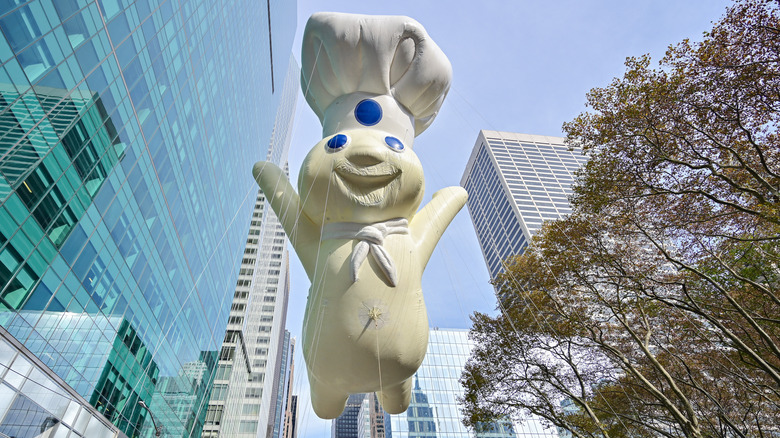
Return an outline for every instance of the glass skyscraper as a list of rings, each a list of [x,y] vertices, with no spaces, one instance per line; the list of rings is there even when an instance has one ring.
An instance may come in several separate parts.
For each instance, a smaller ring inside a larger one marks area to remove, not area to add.
[[[283,386],[280,391],[277,383],[285,378],[283,370],[291,343],[285,328],[289,290],[289,259],[286,234],[262,192],[258,190],[249,223],[248,232],[231,305],[226,336],[220,354],[217,373],[204,426],[204,438],[228,437],[235,438],[253,438],[259,435],[272,436],[267,432],[272,429],[274,437],[281,435],[287,388]],[[292,122],[297,100],[299,85],[299,68],[291,56],[280,100],[272,137],[266,160],[285,168],[292,131]]]
[[[289,400],[287,405],[287,409],[285,417],[285,423],[284,430],[283,434],[284,438],[297,438],[297,421],[298,399],[298,395],[294,395],[290,393],[288,388]]]
[[[346,438],[358,436],[358,416],[367,394],[351,394],[348,398],[344,411],[338,418],[332,420],[331,427],[331,438]]]
[[[3,331],[0,377],[0,433],[22,436],[19,414],[26,411],[40,434],[47,430],[53,436],[154,436],[155,422],[167,436],[200,436],[232,302],[257,191],[251,176],[251,163],[266,158],[272,141],[295,29],[296,3],[283,1],[127,0],[11,0],[0,2],[0,194],[0,325]],[[33,381],[38,374],[48,378],[50,397],[36,396],[18,380]],[[14,369],[16,361],[31,363]]]
[[[274,388],[272,400],[275,401],[269,423],[269,428],[272,432],[271,437],[276,438],[283,438],[287,411],[290,400],[291,383],[295,341],[288,330],[284,330],[284,340],[281,345],[278,363],[278,374],[274,376],[273,380]]]
[[[545,220],[554,220],[571,212],[568,200],[574,180],[574,173],[586,160],[579,149],[564,145],[564,138],[482,130],[478,137],[461,181],[469,196],[467,204],[491,278],[495,278],[503,269],[503,261],[510,256],[521,254]]]
[[[464,394],[459,381],[473,346],[468,337],[468,329],[437,329],[430,329],[428,349],[424,360],[414,379],[411,404],[405,413],[398,415],[385,414],[384,425],[385,438],[513,438],[523,436],[547,438],[552,436],[543,430],[538,422],[529,419],[520,429],[508,421],[504,421],[490,424],[481,432],[470,431],[462,424],[458,398]]]
[[[59,376],[45,372],[49,368],[8,332],[0,326],[0,413],[4,414],[0,427],[0,437],[35,437],[39,436],[62,437],[70,436],[76,437],[117,438],[121,433],[116,425],[112,424],[75,390],[65,383]],[[78,355],[87,363],[99,364],[101,358],[108,369],[107,352],[113,345],[107,341],[95,345],[95,349]],[[103,374],[101,370],[95,367],[90,371],[94,376]],[[97,386],[104,388],[109,381],[102,378]],[[54,342],[67,341],[68,336],[64,335]],[[79,331],[81,325],[76,319],[74,330]],[[104,320],[99,323],[105,327],[110,321]],[[151,366],[149,370],[154,377],[156,370]],[[123,339],[124,335],[114,339]],[[146,383],[148,390],[148,381],[145,377]],[[96,395],[103,391],[97,390]]]
[[[359,438],[513,438],[520,437],[551,438],[555,435],[545,431],[537,420],[529,419],[519,426],[508,420],[489,424],[480,432],[469,430],[463,425],[458,400],[463,394],[460,378],[473,346],[466,329],[441,329],[435,328],[430,330],[428,347],[425,359],[414,377],[410,405],[406,412],[398,415],[390,415],[382,410],[374,394],[354,394],[350,396],[344,413],[333,422],[331,437],[336,438],[355,436]]]
[[[385,438],[384,425],[385,413],[380,404],[376,393],[368,393],[363,400],[357,418],[357,438]]]

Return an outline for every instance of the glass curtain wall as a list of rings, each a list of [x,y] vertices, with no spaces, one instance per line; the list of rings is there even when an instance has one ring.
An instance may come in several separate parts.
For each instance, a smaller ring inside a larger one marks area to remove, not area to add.
[[[518,437],[553,438],[554,434],[544,429],[538,421],[530,418],[525,420],[522,425],[513,424],[510,420],[485,424],[483,430],[477,433],[466,428],[462,423],[458,398],[462,397],[463,391],[459,381],[473,345],[468,336],[468,330],[435,328],[430,330],[428,348],[424,361],[414,377],[411,403],[406,412],[399,415],[384,414],[384,437],[389,438],[514,438]]]
[[[228,316],[256,192],[250,166],[266,156],[282,87],[278,80],[286,75],[295,25],[296,2],[235,0],[217,2],[205,0],[12,0],[0,2],[0,313],[0,325],[127,436],[154,436],[148,405],[167,436],[199,436]]]

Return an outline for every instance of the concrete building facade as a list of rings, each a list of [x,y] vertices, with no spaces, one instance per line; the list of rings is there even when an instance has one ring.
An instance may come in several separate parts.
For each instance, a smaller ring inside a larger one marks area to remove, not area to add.
[[[491,279],[503,271],[503,261],[508,257],[520,254],[529,244],[533,235],[541,228],[543,221],[557,219],[571,212],[568,199],[576,170],[585,162],[585,158],[578,149],[565,145],[564,138],[482,130],[479,134],[461,181],[469,196],[467,205]]]

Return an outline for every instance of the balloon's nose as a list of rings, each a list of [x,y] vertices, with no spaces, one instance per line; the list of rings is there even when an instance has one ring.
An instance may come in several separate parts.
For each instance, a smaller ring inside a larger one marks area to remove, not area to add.
[[[380,163],[384,161],[381,156],[375,153],[370,152],[366,150],[361,150],[359,151],[355,150],[348,153],[346,157],[349,162],[356,166],[361,167],[367,167],[375,165]]]

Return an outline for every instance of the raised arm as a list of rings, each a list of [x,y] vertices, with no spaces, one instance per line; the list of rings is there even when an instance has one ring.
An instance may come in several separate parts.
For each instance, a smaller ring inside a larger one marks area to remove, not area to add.
[[[315,226],[314,224],[303,211],[299,196],[282,170],[274,164],[269,162],[257,162],[253,168],[253,175],[269,203],[279,219],[293,246],[302,259],[306,251],[299,251],[300,247],[312,241],[320,241],[320,227]]]
[[[413,216],[410,226],[410,230],[421,256],[421,261],[426,264],[442,235],[455,216],[466,203],[467,194],[464,188],[455,186],[442,189],[434,193],[431,201]]]

